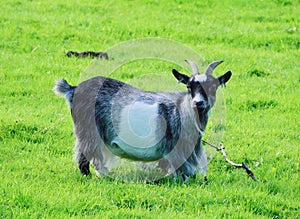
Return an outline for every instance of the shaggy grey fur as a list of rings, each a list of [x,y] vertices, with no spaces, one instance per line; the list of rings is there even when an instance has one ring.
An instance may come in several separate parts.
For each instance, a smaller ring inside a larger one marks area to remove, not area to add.
[[[210,64],[205,74],[201,76],[195,63],[188,61],[194,73],[191,77],[180,73],[173,68],[173,75],[181,82],[187,86],[188,92],[151,92],[141,90],[117,80],[100,76],[92,78],[81,83],[77,86],[70,86],[65,79],[56,81],[54,92],[65,97],[70,107],[74,124],[74,133],[76,137],[75,148],[77,161],[82,174],[86,175],[90,174],[89,163],[92,162],[99,176],[108,172],[108,163],[116,156],[132,160],[145,162],[154,161],[159,161],[159,166],[167,173],[173,173],[174,178],[179,177],[184,180],[190,177],[195,177],[198,170],[206,175],[207,163],[207,158],[201,143],[201,139],[206,127],[211,109],[216,99],[216,91],[220,84],[224,85],[231,77],[230,71],[218,78],[212,77],[212,71],[221,61]],[[137,132],[143,134],[132,133],[131,126],[136,127]],[[149,129],[150,137],[148,140],[144,129]],[[147,121],[148,116],[151,120]]]

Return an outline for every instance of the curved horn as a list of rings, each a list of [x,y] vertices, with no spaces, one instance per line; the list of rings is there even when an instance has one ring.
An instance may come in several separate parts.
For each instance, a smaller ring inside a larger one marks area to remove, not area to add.
[[[185,60],[190,66],[192,70],[193,74],[194,75],[200,74],[199,73],[199,71],[197,66],[194,62],[189,60]]]
[[[205,74],[208,75],[212,75],[213,71],[217,66],[223,62],[223,60],[219,60],[221,61],[217,61],[210,64],[207,68]]]

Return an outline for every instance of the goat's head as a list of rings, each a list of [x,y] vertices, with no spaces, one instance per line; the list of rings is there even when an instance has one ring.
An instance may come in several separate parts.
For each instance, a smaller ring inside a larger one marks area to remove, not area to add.
[[[210,64],[207,68],[204,74],[200,74],[197,65],[193,62],[187,59],[186,61],[192,69],[193,74],[192,76],[188,76],[184,74],[179,73],[177,70],[173,69],[173,73],[177,80],[187,86],[188,92],[191,98],[191,106],[197,114],[198,119],[209,112],[209,111],[213,106],[215,102],[216,98],[216,93],[217,89],[220,85],[224,87],[226,83],[230,78],[232,74],[230,70],[223,75],[215,78],[212,74],[214,69],[224,61],[217,61]],[[200,125],[199,129],[203,131],[206,128]]]

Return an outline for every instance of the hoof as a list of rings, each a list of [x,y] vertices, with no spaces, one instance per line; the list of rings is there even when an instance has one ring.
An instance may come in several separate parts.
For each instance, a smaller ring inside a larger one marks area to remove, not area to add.
[[[81,174],[87,176],[91,174],[89,169],[89,165],[79,165],[79,167]]]
[[[82,153],[81,156],[79,160],[79,168],[82,174],[87,176],[90,175],[89,165],[90,163]]]
[[[204,176],[204,180],[207,184],[209,182],[207,176]]]

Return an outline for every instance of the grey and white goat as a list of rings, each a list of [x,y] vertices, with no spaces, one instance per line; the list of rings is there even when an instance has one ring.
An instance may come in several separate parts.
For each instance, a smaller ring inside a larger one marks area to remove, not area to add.
[[[74,125],[76,159],[82,175],[90,175],[89,165],[90,161],[94,166],[98,176],[108,172],[108,164],[114,156],[142,162],[159,161],[159,167],[167,173],[172,173],[175,178],[180,177],[183,181],[190,177],[195,177],[198,170],[205,175],[207,167],[207,159],[201,141],[207,124],[211,109],[215,103],[217,87],[224,85],[231,77],[230,71],[217,78],[212,75],[213,71],[222,61],[212,62],[204,74],[199,74],[198,67],[193,61],[185,60],[192,68],[193,75],[189,77],[173,69],[172,73],[178,81],[186,85],[188,92],[152,92],[141,90],[120,81],[100,76],[92,78],[81,83],[77,86],[71,86],[63,79],[57,81],[53,90],[57,94],[65,97],[70,107]]]

